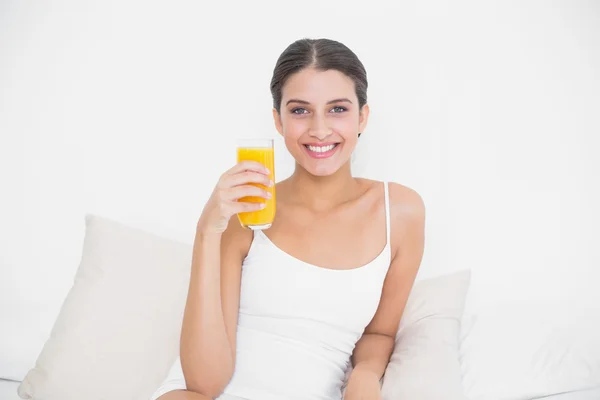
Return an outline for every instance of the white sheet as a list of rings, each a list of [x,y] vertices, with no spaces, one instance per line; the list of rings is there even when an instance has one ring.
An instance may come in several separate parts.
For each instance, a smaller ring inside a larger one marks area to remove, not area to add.
[[[22,400],[17,394],[17,389],[20,383],[21,382],[11,381],[0,379],[0,400]]]
[[[554,395],[532,400],[596,400],[600,399],[600,386],[596,388],[568,393]]]

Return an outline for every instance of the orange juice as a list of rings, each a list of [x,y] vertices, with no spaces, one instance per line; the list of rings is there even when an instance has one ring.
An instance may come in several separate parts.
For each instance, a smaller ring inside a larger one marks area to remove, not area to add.
[[[239,201],[256,202],[266,202],[266,207],[261,210],[256,211],[239,213],[238,218],[243,227],[254,229],[266,229],[270,227],[274,219],[276,209],[275,186],[270,187],[266,187],[260,184],[249,183],[262,188],[270,192],[273,196],[269,199],[253,196],[240,198]],[[271,147],[255,147],[239,146],[237,152],[237,158],[238,162],[247,160],[259,162],[265,166],[270,171],[270,179],[275,183],[274,170],[274,150],[272,146],[272,141],[268,140],[262,140],[271,143]]]

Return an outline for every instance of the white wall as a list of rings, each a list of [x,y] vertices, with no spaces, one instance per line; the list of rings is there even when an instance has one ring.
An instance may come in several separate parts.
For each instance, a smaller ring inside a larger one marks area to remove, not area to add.
[[[369,72],[371,119],[356,155],[356,174],[379,179],[390,179],[412,187],[423,195],[428,209],[427,245],[421,277],[464,268],[474,269],[470,306],[475,310],[503,300],[560,305],[571,316],[586,318],[599,313],[596,289],[600,276],[600,178],[599,143],[600,121],[600,6],[592,1],[464,2],[403,2],[393,8],[372,2],[353,4],[342,2],[268,2],[262,9],[251,2],[207,2],[81,1],[24,2],[4,0],[0,5],[0,319],[7,322],[1,360],[24,355],[34,361],[69,288],[80,258],[85,213],[96,213],[191,243],[201,208],[219,174],[234,162],[234,139],[238,136],[274,136],[269,81],[276,58],[289,43],[301,37],[327,37],[343,41],[359,55]],[[280,180],[291,172],[292,160],[277,141],[277,176]]]

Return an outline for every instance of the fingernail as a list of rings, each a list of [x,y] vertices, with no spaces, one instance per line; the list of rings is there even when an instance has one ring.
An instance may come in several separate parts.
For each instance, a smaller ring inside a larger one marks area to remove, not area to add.
[[[269,169],[265,168],[265,174],[270,175],[270,173]]]
[[[270,179],[269,185],[270,187],[274,186],[274,182],[271,180]]]
[[[272,194],[269,192],[267,192],[267,197],[270,198],[272,197]]]

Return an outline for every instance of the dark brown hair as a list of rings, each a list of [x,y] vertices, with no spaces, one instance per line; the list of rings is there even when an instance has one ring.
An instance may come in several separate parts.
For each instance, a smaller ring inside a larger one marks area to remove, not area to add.
[[[300,39],[288,46],[279,57],[275,66],[270,86],[273,99],[273,105],[279,114],[282,100],[282,88],[287,80],[291,75],[309,67],[315,68],[319,70],[338,70],[353,80],[360,109],[367,103],[367,90],[368,84],[366,71],[363,65],[354,52],[342,43],[328,39]]]

